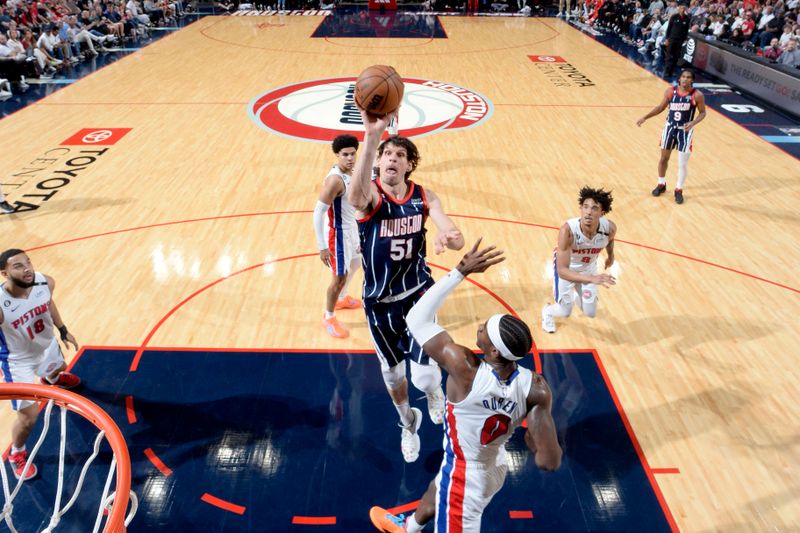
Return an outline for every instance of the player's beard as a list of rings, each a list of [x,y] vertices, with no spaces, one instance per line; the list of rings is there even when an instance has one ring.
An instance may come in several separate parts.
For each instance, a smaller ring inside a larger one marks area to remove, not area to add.
[[[30,282],[26,282],[13,276],[9,276],[9,280],[17,287],[22,289],[26,289],[32,287],[35,283],[35,274],[33,278]]]

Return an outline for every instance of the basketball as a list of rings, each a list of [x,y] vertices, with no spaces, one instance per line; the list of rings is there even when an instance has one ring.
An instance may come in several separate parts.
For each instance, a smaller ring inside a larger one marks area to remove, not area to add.
[[[356,105],[374,115],[384,115],[395,111],[399,106],[402,100],[404,91],[404,85],[400,76],[393,67],[384,65],[374,65],[364,70],[359,76],[356,82],[354,98]]]

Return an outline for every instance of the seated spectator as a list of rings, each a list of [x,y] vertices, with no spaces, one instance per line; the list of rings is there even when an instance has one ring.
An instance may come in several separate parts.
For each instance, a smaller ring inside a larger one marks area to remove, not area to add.
[[[792,37],[787,43],[783,52],[778,59],[778,64],[786,65],[797,68],[800,64],[800,49],[798,49],[798,40]]]
[[[763,48],[763,57],[770,60],[775,61],[779,58],[783,51],[784,50],[780,47],[778,38],[773,38],[770,43],[769,47]]]
[[[792,24],[785,24],[783,28],[783,32],[779,38],[779,43],[781,47],[784,47],[787,41],[793,36],[792,29]]]
[[[740,27],[741,33],[743,37],[743,41],[749,41],[752,39],[753,33],[755,29],[755,22],[753,19],[753,13],[749,11],[745,13],[744,19]]]
[[[746,40],[742,32],[741,28],[734,28],[728,40],[733,44],[737,46],[741,46]]]

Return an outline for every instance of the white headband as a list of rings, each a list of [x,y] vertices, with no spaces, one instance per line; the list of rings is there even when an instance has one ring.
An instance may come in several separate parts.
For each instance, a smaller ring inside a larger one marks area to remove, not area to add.
[[[503,341],[500,332],[499,324],[501,319],[504,315],[502,314],[494,314],[487,322],[487,332],[490,339],[495,348],[499,351],[502,356],[508,360],[515,361],[522,359],[522,357],[519,357],[512,354]]]

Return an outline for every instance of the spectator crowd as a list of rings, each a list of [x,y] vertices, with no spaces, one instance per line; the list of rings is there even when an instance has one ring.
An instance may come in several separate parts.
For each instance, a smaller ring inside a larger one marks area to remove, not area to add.
[[[7,79],[10,83],[0,83],[0,99],[10,97],[11,82],[23,91],[28,88],[27,78],[52,78],[54,74],[86,59],[108,51],[110,47],[117,46],[126,41],[149,35],[153,27],[175,23],[175,18],[182,15],[183,9],[182,0],[0,0],[0,79]]]
[[[641,53],[647,55],[654,54],[656,59],[663,55],[665,62],[665,75],[671,74],[683,43],[689,30],[705,35],[707,39],[714,39],[750,51],[771,61],[800,69],[800,0],[692,0],[686,5],[673,0],[580,0],[566,16],[575,18],[589,25],[617,33],[626,42],[636,45]]]

